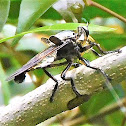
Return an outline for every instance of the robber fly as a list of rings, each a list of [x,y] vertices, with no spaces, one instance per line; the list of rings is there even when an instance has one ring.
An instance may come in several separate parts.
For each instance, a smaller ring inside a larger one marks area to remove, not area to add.
[[[47,68],[49,68],[63,65],[67,64],[66,68],[65,68],[61,74],[61,78],[66,81],[70,81],[71,83],[72,89],[74,93],[75,93],[77,97],[82,95],[77,91],[73,78],[69,77],[70,78],[66,78],[66,73],[72,65],[73,66],[78,67],[79,65],[78,63],[74,63],[74,59],[78,59],[84,63],[87,67],[100,71],[106,78],[107,76],[101,69],[94,67],[90,66],[89,61],[88,61],[80,55],[82,53],[89,49],[91,49],[95,55],[100,56],[101,56],[100,54],[95,51],[92,47],[95,46],[99,49],[102,54],[105,54],[115,52],[119,52],[119,50],[104,52],[97,43],[93,42],[89,40],[89,35],[88,24],[87,26],[79,27],[77,29],[77,33],[76,33],[72,31],[63,31],[55,35],[49,37],[49,39],[46,38],[42,38],[42,41],[44,41],[47,43],[51,44],[51,46],[46,49],[35,56],[18,70],[13,74],[9,77],[8,76],[7,81],[10,81],[14,79],[17,82],[22,83],[25,78],[25,74],[30,71],[32,70],[41,68],[48,76],[56,82],[56,83],[52,92],[52,94],[50,98],[50,102],[52,102],[55,94],[58,87],[58,83],[57,79],[52,76],[47,70]],[[57,64],[54,62],[61,59],[65,59],[65,61]]]

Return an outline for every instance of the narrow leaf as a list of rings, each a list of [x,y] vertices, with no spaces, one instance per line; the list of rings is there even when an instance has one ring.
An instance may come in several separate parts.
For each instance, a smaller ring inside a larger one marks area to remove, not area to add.
[[[57,24],[50,26],[46,26],[39,28],[34,29],[29,31],[23,32],[19,34],[17,34],[14,36],[13,36],[6,38],[0,40],[0,44],[1,43],[10,39],[23,36],[24,35],[29,33],[46,31],[55,30],[76,30],[78,26],[84,26],[87,24],[79,23],[66,23],[64,24]],[[112,28],[101,26],[91,24],[90,26],[89,24],[89,31],[98,32],[111,32],[115,30]]]

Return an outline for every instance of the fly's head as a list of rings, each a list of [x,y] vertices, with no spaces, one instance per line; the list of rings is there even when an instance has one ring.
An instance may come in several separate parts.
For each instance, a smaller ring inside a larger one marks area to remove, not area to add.
[[[88,25],[87,23],[87,26],[82,26],[78,27],[77,32],[78,32],[77,35],[77,42],[83,46],[88,39],[89,34]]]

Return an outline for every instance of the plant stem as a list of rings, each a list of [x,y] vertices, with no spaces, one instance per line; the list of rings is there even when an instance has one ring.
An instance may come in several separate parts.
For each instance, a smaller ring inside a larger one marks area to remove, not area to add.
[[[126,23],[126,18],[125,18],[122,16],[118,14],[107,8],[103,6],[98,3],[91,0],[88,0],[87,3],[89,6],[93,6],[98,8],[112,15],[122,21]]]

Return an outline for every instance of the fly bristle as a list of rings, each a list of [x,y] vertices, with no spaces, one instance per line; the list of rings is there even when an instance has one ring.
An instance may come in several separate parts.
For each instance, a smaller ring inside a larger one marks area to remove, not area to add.
[[[25,79],[26,76],[25,73],[23,73],[19,74],[17,77],[16,75],[14,81],[18,83],[22,83]]]

